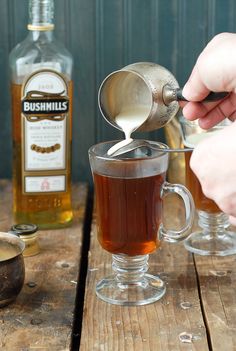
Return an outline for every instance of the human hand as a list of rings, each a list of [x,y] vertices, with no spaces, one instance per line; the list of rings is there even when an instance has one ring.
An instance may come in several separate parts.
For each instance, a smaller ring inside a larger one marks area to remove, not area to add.
[[[201,128],[208,129],[217,124],[227,117],[232,120],[236,120],[236,34],[230,33],[221,33],[212,39],[201,53],[194,67],[190,77],[183,89],[183,96],[191,102],[185,103],[183,110],[183,114],[187,119],[192,120],[199,119],[199,124]],[[208,95],[210,91],[218,92],[223,91],[229,92],[229,95],[225,98],[219,101],[209,103],[203,103],[197,102],[202,100]]]
[[[236,121],[229,126],[226,127],[210,137],[205,139],[197,145],[192,154],[190,165],[200,182],[204,193],[207,197],[215,201],[216,203],[222,211],[230,216],[230,222],[234,225],[236,225],[236,158]]]

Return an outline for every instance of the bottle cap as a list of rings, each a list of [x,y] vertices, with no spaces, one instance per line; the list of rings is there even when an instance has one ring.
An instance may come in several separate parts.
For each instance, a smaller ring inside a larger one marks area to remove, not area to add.
[[[38,242],[38,236],[37,232],[38,228],[37,225],[33,224],[24,224],[20,223],[20,224],[13,225],[11,228],[11,232],[19,236],[25,243],[25,249],[23,252],[23,256],[26,257],[35,255],[39,253],[40,249]]]
[[[15,233],[20,235],[21,234],[27,235],[30,234],[35,233],[38,229],[38,227],[34,224],[16,224],[11,227],[11,230],[15,232]]]

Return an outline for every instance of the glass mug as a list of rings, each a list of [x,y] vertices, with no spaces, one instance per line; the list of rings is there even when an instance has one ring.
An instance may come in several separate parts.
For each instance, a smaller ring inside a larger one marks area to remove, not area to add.
[[[169,147],[161,143],[148,141],[150,147],[142,147],[118,157],[107,156],[107,150],[117,142],[111,141],[92,146],[89,150],[89,158],[94,181],[96,205],[98,240],[103,249],[111,253],[113,260],[112,266],[114,274],[99,281],[96,287],[96,295],[108,303],[123,305],[144,305],[160,299],[165,293],[165,283],[158,277],[147,273],[149,255],[159,248],[162,239],[171,242],[176,242],[185,238],[192,226],[194,214],[194,205],[190,192],[182,185],[170,184],[165,181],[168,167],[168,153],[164,151]],[[162,206],[163,198],[170,193],[176,193],[181,196],[185,207],[185,225],[179,230],[167,230],[162,223]]]
[[[190,191],[193,197],[198,216],[198,222],[200,229],[190,234],[184,243],[186,249],[194,253],[202,255],[207,255],[224,256],[236,253],[236,233],[232,232],[227,229],[230,225],[227,215],[221,211],[221,210],[214,201],[206,197],[202,191],[201,185],[194,173],[189,166],[192,151],[185,152],[185,184]],[[204,130],[200,128],[197,121],[191,122],[182,117],[181,116],[180,122],[184,146],[194,148],[200,141],[213,135],[230,123],[232,123],[226,120],[208,130]]]

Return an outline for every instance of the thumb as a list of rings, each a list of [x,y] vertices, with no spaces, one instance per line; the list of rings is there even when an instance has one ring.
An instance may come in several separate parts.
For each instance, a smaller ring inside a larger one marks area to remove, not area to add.
[[[189,101],[192,101],[197,102],[201,101],[208,95],[210,91],[209,90],[204,84],[199,73],[198,69],[196,64],[188,80],[184,86],[182,92],[183,96]]]

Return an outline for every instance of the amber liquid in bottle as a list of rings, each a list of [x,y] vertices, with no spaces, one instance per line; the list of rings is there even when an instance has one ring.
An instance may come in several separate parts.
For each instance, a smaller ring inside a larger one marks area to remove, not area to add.
[[[53,22],[54,0],[29,0],[29,23],[28,28],[29,32],[27,38],[16,46],[10,54],[12,109],[13,168],[13,210],[15,223],[35,223],[40,229],[65,227],[71,223],[73,216],[71,201],[71,155],[72,133],[72,72],[73,60],[71,55],[64,46],[55,39],[53,32],[54,26]]]
[[[66,192],[50,193],[24,194],[23,187],[22,171],[23,163],[23,156],[21,124],[21,95],[22,85],[12,84],[11,86],[12,100],[12,125],[13,147],[13,185],[14,199],[13,210],[16,223],[35,223],[42,228],[65,226],[70,223],[72,219],[71,198],[71,152],[68,153],[67,164],[68,174],[67,172]],[[69,98],[72,102],[72,88],[73,84],[72,81],[68,84]],[[72,116],[72,108],[69,112],[69,118],[70,130],[71,132]],[[68,147],[71,148],[72,137],[70,132],[69,138]]]

